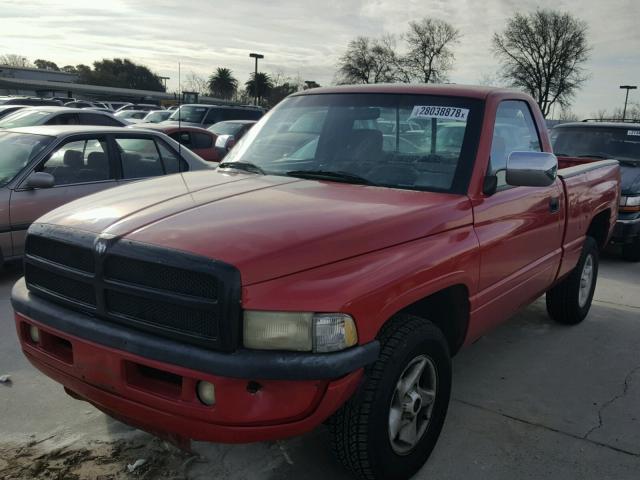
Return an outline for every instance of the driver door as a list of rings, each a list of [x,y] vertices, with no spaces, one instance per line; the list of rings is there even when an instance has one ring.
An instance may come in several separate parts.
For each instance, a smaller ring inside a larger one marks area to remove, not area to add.
[[[26,178],[11,194],[10,209],[13,249],[13,255],[22,255],[24,250],[24,241],[29,225],[44,214],[64,204],[81,197],[115,186],[116,182],[107,149],[106,138],[92,137],[93,138],[74,139],[63,144],[32,170],[51,173],[55,180],[54,186],[49,188],[26,188]]]

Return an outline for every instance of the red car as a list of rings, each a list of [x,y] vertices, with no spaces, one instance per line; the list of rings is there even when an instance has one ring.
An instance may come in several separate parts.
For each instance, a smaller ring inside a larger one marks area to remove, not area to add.
[[[216,146],[217,135],[204,128],[185,126],[179,126],[176,124],[168,124],[160,123],[156,124],[146,123],[130,125],[129,128],[141,128],[155,130],[164,133],[199,156],[206,161],[215,162],[219,162],[219,153]]]
[[[452,356],[546,292],[548,314],[562,324],[580,324],[589,312],[597,280],[599,251],[610,238],[618,211],[620,172],[617,161],[599,161],[561,167],[552,152],[542,113],[531,97],[513,90],[478,87],[410,85],[370,85],[309,90],[284,99],[263,122],[251,129],[215,170],[156,179],[85,198],[52,211],[30,227],[27,240],[24,276],[11,292],[18,335],[25,357],[74,396],[125,422],[186,444],[190,439],[220,442],[254,442],[301,434],[327,422],[338,459],[360,479],[407,479],[425,463],[438,439],[448,409],[452,380]],[[303,117],[312,119],[304,129],[295,121]]]

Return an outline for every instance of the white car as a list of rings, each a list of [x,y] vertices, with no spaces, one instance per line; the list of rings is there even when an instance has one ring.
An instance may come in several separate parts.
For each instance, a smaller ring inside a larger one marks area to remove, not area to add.
[[[116,118],[129,124],[139,123],[142,122],[149,112],[145,110],[121,110],[114,114]]]
[[[107,126],[124,126],[127,124],[123,120],[115,117],[111,113],[87,109],[77,108],[57,107],[37,106],[23,108],[0,119],[0,129],[9,129],[45,125],[84,125]]]

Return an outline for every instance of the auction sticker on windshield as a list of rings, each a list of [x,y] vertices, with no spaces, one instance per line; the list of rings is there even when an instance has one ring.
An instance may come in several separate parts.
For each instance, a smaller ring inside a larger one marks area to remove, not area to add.
[[[628,136],[640,136],[640,130],[628,130],[627,133]]]
[[[448,120],[453,120],[466,121],[470,109],[444,106],[414,106],[412,113],[410,118],[432,118]]]

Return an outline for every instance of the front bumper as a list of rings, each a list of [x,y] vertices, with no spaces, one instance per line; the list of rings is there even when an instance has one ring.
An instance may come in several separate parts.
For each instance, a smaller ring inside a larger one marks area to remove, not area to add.
[[[612,242],[616,244],[623,244],[632,242],[640,237],[640,217],[636,218],[624,219],[619,218],[615,225],[612,237]]]
[[[349,399],[361,381],[364,366],[377,358],[379,346],[376,342],[334,354],[308,354],[240,351],[232,354],[223,354],[157,337],[103,321],[68,310],[31,294],[21,279],[12,291],[12,301],[16,314],[16,325],[23,352],[34,366],[63,385],[72,396],[87,400],[106,413],[127,423],[153,433],[174,438],[233,443],[269,440],[301,434],[316,427]],[[198,399],[195,388],[199,380],[215,384],[217,402],[212,406],[204,406]],[[32,324],[40,328],[40,339],[37,343],[30,339],[29,329]]]

